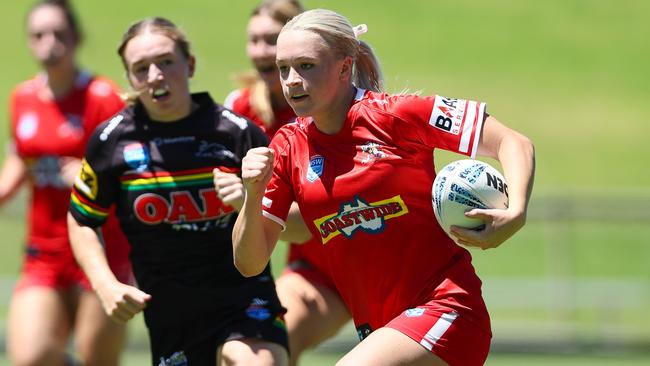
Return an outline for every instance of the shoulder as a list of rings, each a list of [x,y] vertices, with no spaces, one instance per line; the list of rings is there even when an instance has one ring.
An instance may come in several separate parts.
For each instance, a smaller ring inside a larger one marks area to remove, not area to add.
[[[86,89],[88,95],[92,98],[97,100],[114,99],[119,99],[119,88],[116,83],[109,79],[101,76],[88,76],[88,79],[85,85],[79,85]]]
[[[104,122],[98,125],[96,129],[95,129],[91,138],[91,142],[98,144],[105,144],[118,140],[123,132],[128,126],[132,126],[134,123],[133,105],[125,108]]]
[[[33,77],[20,83],[14,87],[11,93],[11,98],[14,99],[34,97],[38,91],[42,88],[43,84],[43,80],[38,76]]]
[[[244,88],[231,91],[226,97],[223,104],[227,108],[235,110],[239,108],[247,106],[249,104],[249,100],[250,90],[247,88]]]
[[[312,120],[308,118],[298,117],[293,121],[286,124],[279,128],[272,138],[271,145],[277,150],[280,155],[292,145],[299,145],[301,140],[306,140],[309,126]]]
[[[431,97],[424,97],[414,94],[408,94],[404,93],[394,94],[381,93],[370,91],[364,91],[361,96],[357,92],[355,107],[358,108],[362,108],[378,114],[398,114],[413,109],[417,109],[431,105],[433,98]]]

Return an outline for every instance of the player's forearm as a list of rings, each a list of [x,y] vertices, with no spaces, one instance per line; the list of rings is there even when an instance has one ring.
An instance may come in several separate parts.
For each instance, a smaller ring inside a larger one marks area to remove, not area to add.
[[[241,274],[247,277],[254,276],[262,272],[269,261],[273,245],[270,244],[264,226],[264,219],[261,209],[261,199],[256,199],[247,195],[244,202],[244,205],[236,221],[233,231],[233,257],[235,266]]]
[[[307,241],[311,239],[312,235],[303,219],[298,207],[297,203],[294,202],[291,207],[288,217],[286,221],[286,230],[280,234],[280,239],[292,243],[302,243]]]
[[[1,205],[8,200],[13,197],[25,180],[27,168],[23,160],[18,156],[15,153],[9,152],[4,161],[0,173],[0,205]]]
[[[68,213],[68,228],[72,250],[77,261],[88,278],[94,290],[97,290],[111,283],[118,282],[108,264],[105,252],[96,231],[92,228],[81,225]]]
[[[535,164],[535,153],[533,144],[528,138],[514,131],[512,133],[504,137],[500,145],[498,152],[498,158],[503,168],[505,178],[508,184],[509,198],[509,208],[521,212],[525,215],[532,190],[534,180]]]

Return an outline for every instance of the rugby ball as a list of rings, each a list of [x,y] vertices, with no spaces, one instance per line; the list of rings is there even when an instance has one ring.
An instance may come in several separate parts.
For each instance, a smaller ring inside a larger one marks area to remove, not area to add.
[[[508,193],[507,186],[504,176],[496,169],[487,163],[477,160],[465,159],[451,162],[439,171],[434,181],[432,189],[432,202],[436,219],[445,232],[449,234],[451,224],[452,225],[473,229],[479,229],[485,224],[481,219],[469,218],[464,215],[465,212],[474,208],[489,209],[506,209],[508,205]]]

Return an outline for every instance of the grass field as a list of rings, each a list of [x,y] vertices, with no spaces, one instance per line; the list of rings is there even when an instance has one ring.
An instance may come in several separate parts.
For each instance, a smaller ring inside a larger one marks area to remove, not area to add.
[[[644,160],[650,155],[649,145],[650,55],[648,15],[650,2],[643,0],[530,0],[382,1],[304,0],[306,7],[327,7],[347,15],[354,24],[367,23],[370,31],[364,36],[380,57],[390,91],[407,90],[486,100],[490,113],[535,141],[537,156],[536,183],[528,226],[501,248],[487,252],[473,252],[475,265],[484,280],[486,300],[492,312],[496,345],[519,340],[555,341],[591,345],[575,349],[560,347],[554,355],[498,353],[491,355],[487,365],[650,365],[650,356],[629,354],[606,345],[650,343],[650,214],[650,176]],[[188,32],[198,60],[197,73],[192,83],[193,90],[208,90],[219,101],[235,86],[230,76],[248,68],[244,50],[246,19],[256,1],[172,0],[74,1],[87,36],[80,57],[81,63],[127,87],[115,48],[128,24],[145,16],[166,15]],[[4,2],[0,12],[6,56],[0,58],[0,115],[7,116],[6,101],[13,86],[38,71],[26,48],[23,28],[24,14],[31,1]],[[0,210],[0,281],[0,322],[3,326],[11,283],[18,270],[24,227],[24,194]],[[302,364],[316,366],[333,364],[338,355],[314,352]],[[137,347],[125,355],[124,365],[143,365],[149,357]],[[8,123],[0,121],[0,157],[7,141]],[[456,156],[440,152],[435,159],[440,165]],[[276,272],[282,267],[282,252],[273,258]],[[132,338],[144,336],[140,325]],[[0,366],[7,364],[0,356]]]

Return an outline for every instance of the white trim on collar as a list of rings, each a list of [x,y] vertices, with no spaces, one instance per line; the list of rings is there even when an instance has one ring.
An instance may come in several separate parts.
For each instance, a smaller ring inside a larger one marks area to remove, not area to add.
[[[360,101],[363,97],[364,96],[366,91],[365,89],[357,88],[357,90],[354,99],[356,101]]]

